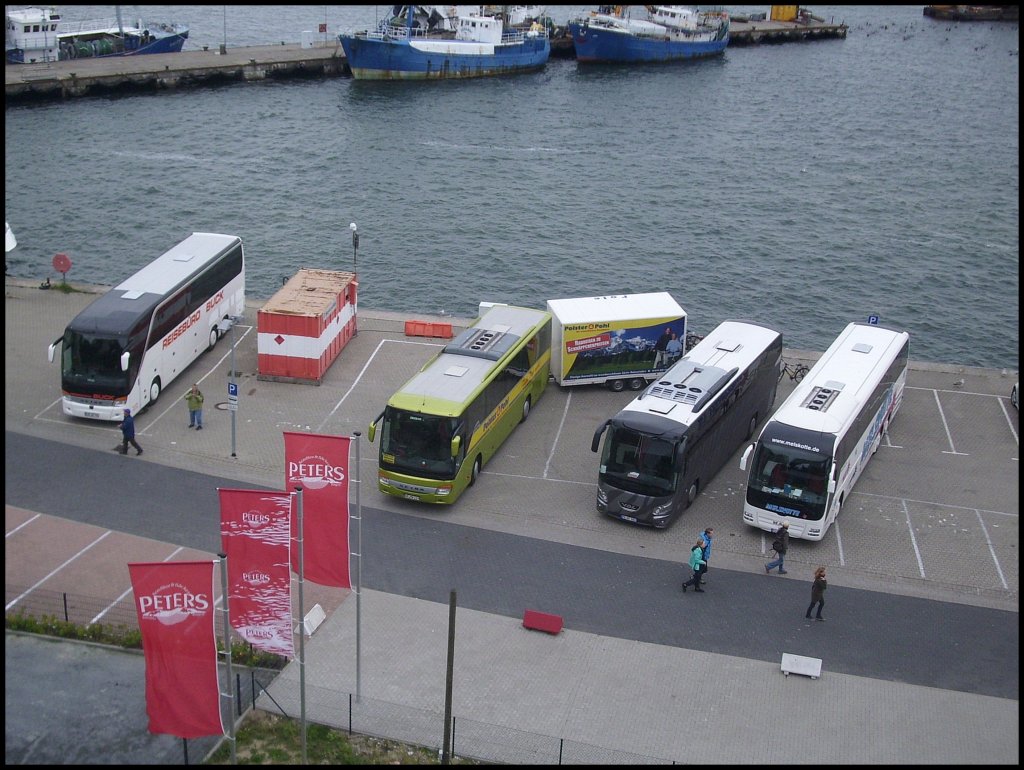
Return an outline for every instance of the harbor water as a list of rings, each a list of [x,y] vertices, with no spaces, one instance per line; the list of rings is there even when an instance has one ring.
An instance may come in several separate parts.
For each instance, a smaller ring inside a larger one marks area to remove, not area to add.
[[[701,334],[728,318],[756,320],[782,331],[786,347],[822,351],[848,322],[877,316],[883,325],[909,330],[913,360],[1017,370],[1019,341],[1019,29],[1016,23],[951,23],[923,17],[921,6],[810,6],[812,14],[849,25],[847,39],[729,48],[721,58],[669,65],[597,66],[553,58],[540,73],[462,82],[384,83],[338,78],[237,83],[148,94],[89,98],[5,108],[5,212],[19,243],[6,259],[10,276],[59,280],[51,260],[60,251],[71,258],[70,282],[116,284],[194,230],[241,235],[246,246],[248,295],[269,298],[299,268],[357,270],[363,307],[406,313],[472,317],[482,300],[542,307],[547,299],[668,290],[688,312],[691,328]],[[147,20],[184,22],[192,28],[187,50],[294,42],[326,23],[331,41],[339,30],[370,27],[391,6],[145,6]],[[66,19],[110,16],[110,6],[66,6]],[[558,24],[584,12],[586,7],[550,6]],[[358,250],[348,228],[358,225]]]

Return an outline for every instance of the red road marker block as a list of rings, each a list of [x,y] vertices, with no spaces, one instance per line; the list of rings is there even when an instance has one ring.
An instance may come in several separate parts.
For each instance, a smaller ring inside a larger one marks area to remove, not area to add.
[[[557,634],[563,629],[563,620],[561,616],[530,610],[525,610],[523,620],[523,626],[530,629],[539,630],[552,634]]]

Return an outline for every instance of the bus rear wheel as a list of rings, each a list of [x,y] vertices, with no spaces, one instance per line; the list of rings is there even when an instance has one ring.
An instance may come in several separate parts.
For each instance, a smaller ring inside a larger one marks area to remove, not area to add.
[[[150,398],[150,404],[155,404],[157,401],[161,392],[161,386],[160,379],[156,377],[151,384],[149,392]]]
[[[616,392],[622,392],[625,387],[625,381],[618,379],[612,380],[608,383],[608,387],[611,391]]]

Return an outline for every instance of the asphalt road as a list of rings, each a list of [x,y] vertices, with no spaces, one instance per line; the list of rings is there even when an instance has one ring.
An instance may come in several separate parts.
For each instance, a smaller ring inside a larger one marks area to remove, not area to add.
[[[709,588],[704,595],[682,594],[679,585],[684,577],[678,563],[536,539],[362,506],[362,576],[364,588],[444,603],[455,588],[461,607],[518,618],[524,607],[560,614],[573,629],[621,638],[769,661],[777,660],[779,649],[829,660],[830,671],[1011,699],[1019,699],[1018,613],[832,585],[826,596],[826,624],[807,624],[802,617],[809,600],[809,582],[717,568],[712,557]],[[119,456],[110,446],[88,449],[6,431],[6,504],[213,553],[220,549],[218,487],[239,487],[238,482]],[[9,577],[18,555],[7,552]],[[699,614],[686,611],[696,602],[703,604]]]

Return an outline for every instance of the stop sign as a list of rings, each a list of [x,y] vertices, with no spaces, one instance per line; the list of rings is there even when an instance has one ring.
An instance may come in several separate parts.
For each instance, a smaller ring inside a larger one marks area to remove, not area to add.
[[[54,269],[62,274],[64,274],[70,270],[72,265],[71,261],[67,254],[63,253],[57,253],[54,257],[52,262]]]

